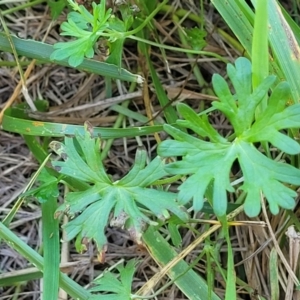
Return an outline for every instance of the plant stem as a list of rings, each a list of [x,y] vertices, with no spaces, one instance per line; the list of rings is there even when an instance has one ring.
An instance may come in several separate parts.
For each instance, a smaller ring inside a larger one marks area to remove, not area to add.
[[[5,15],[13,13],[20,10],[28,8],[41,3],[46,2],[45,0],[37,0],[35,1],[29,2],[31,1],[29,1],[24,4],[15,6],[15,7],[5,10],[2,11],[2,15],[5,16]]]

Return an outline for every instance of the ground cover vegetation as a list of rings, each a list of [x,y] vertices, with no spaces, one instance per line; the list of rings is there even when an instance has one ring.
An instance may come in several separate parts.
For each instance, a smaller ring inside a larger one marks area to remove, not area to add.
[[[299,5],[298,1],[252,0],[170,1],[114,1],[37,0],[33,1],[0,1],[1,99],[1,146],[0,299],[172,299],[219,300],[249,299],[294,300],[300,298],[299,267],[300,231],[298,193],[300,182],[299,158],[300,98],[300,28]]]

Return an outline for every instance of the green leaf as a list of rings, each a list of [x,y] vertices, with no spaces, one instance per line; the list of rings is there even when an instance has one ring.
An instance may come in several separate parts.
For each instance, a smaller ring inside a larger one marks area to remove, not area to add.
[[[49,146],[59,155],[65,160],[63,161],[58,161],[53,163],[53,164],[57,170],[63,172],[64,175],[68,175],[83,181],[91,183],[96,182],[99,180],[102,182],[110,183],[110,180],[104,170],[101,161],[98,156],[94,157],[89,157],[84,160],[77,151],[85,151],[83,152],[89,154],[93,151],[96,156],[97,150],[99,151],[99,139],[95,145],[94,139],[86,135],[85,137],[79,136],[76,141],[79,143],[86,143],[87,145],[91,145],[90,141],[94,142],[93,143],[93,148],[91,149],[83,148],[85,149],[80,149],[76,148],[73,138],[65,137],[65,144],[55,141],[51,142]],[[96,165],[97,162],[100,165]],[[95,165],[91,164],[94,162]]]
[[[207,142],[194,138],[187,134],[169,125],[165,125],[164,128],[169,134],[178,139],[180,137],[181,141],[173,141],[171,140],[165,141],[159,145],[158,152],[160,155],[171,156],[182,156],[183,160],[166,165],[165,170],[171,174],[193,174],[185,182],[180,185],[178,198],[181,204],[185,204],[193,198],[193,208],[198,212],[202,207],[204,194],[209,183],[213,181],[214,187],[214,194],[213,198],[215,214],[220,215],[225,214],[227,206],[226,190],[230,191],[234,191],[229,181],[229,175],[232,163],[236,158],[235,148],[231,147],[230,143],[215,143]]]
[[[207,33],[205,30],[201,30],[200,28],[196,27],[188,29],[186,27],[185,31],[187,35],[187,40],[191,46],[193,50],[202,50],[206,45],[207,44],[205,40]]]
[[[173,222],[170,221],[168,224],[168,231],[171,237],[172,242],[173,244],[176,248],[180,247],[182,243],[182,239],[178,228],[178,225]]]
[[[230,78],[235,89],[236,94],[232,95],[229,87],[224,79],[220,75],[216,74],[213,77],[213,85],[216,93],[220,100],[220,102],[213,102],[213,106],[223,112],[229,120],[234,128],[237,137],[250,128],[254,119],[255,110],[259,103],[263,100],[272,84],[276,81],[276,76],[268,76],[252,93],[251,82],[251,63],[245,58],[238,58],[234,66],[228,63],[227,71]]]
[[[94,55],[94,50],[93,46],[95,42],[96,42],[94,37],[93,39],[91,36],[87,36],[76,40],[68,42],[63,42],[55,44],[54,47],[55,50],[52,53],[50,57],[51,60],[62,60],[68,58],[68,62],[70,66],[75,67],[79,66],[83,61],[85,56],[88,58],[92,58]]]
[[[130,29],[134,21],[133,11],[131,8],[131,7],[130,3],[126,3],[124,2],[120,5],[118,5],[118,8],[122,16],[122,19],[124,23],[125,29],[127,31]]]
[[[62,12],[65,7],[67,4],[67,0],[47,0],[48,5],[49,5],[51,17],[52,19],[56,20]]]
[[[209,137],[210,140],[216,142],[226,142],[226,138],[225,140],[213,127],[209,122],[208,119],[207,115],[202,115],[204,116],[199,117],[194,110],[187,105],[185,104],[181,103],[177,105],[177,108],[179,112],[185,119],[186,120],[178,120],[177,122],[180,126],[191,129],[200,136],[203,137]]]
[[[93,33],[89,31],[89,27],[86,20],[79,14],[75,12],[73,12],[68,15],[68,21],[62,23],[61,28],[62,32],[61,35],[66,36],[76,37],[79,38],[86,37],[90,36]]]
[[[54,47],[55,51],[51,55],[51,60],[62,60],[68,58],[68,62],[72,67],[76,67],[82,63],[85,57],[90,58],[94,57],[94,46],[99,38],[106,30],[109,26],[109,20],[111,16],[111,8],[106,11],[105,4],[105,0],[103,0],[98,4],[92,3],[93,11],[93,15],[82,5],[71,3],[72,8],[77,11],[69,12],[67,22],[63,22],[61,26],[62,31],[61,35],[75,37],[75,41],[55,43]],[[111,33],[108,39],[115,40],[117,32]],[[120,68],[120,63],[118,65]]]
[[[94,24],[95,26],[96,24],[98,25],[97,30],[102,30],[100,29],[104,26],[109,26],[109,24],[108,22],[110,18],[112,13],[112,9],[110,7],[107,11],[106,8],[106,1],[104,0],[100,0],[100,4],[96,4],[94,1],[92,5],[93,6]]]
[[[68,240],[75,238],[80,233],[81,239],[86,238],[89,240],[92,239],[96,242],[99,252],[104,248],[107,243],[104,231],[107,225],[109,216],[110,213],[116,203],[115,198],[107,197],[101,201],[94,202],[86,208],[84,210],[79,216],[75,218],[64,226],[67,234]],[[81,201],[85,201],[87,199],[83,197]],[[68,202],[69,205],[72,205],[72,202]]]
[[[229,77],[235,89],[235,94],[232,94],[225,80],[220,75],[214,75],[213,85],[220,101],[212,104],[227,116],[233,126],[236,139],[231,142],[218,134],[209,123],[207,117],[199,116],[184,104],[178,105],[178,110],[185,119],[177,121],[178,125],[183,126],[194,131],[201,137],[206,137],[210,141],[205,141],[187,134],[175,127],[168,125],[164,125],[164,130],[176,140],[165,140],[158,146],[158,154],[163,157],[171,157],[178,156],[182,159],[165,166],[165,170],[171,175],[190,175],[178,188],[179,192],[178,199],[181,204],[185,204],[193,199],[193,208],[198,211],[203,207],[204,195],[211,182],[213,189],[213,207],[216,215],[222,216],[226,213],[227,203],[227,191],[233,193],[234,189],[230,183],[230,173],[233,162],[237,159],[243,172],[244,182],[241,187],[247,194],[245,202],[245,212],[250,216],[256,216],[260,211],[261,194],[265,196],[269,204],[272,213],[277,214],[280,206],[286,209],[293,209],[295,202],[296,192],[282,183],[288,183],[294,185],[300,185],[300,171],[292,166],[285,163],[274,161],[260,153],[253,143],[262,142],[270,142],[276,147],[290,154],[300,153],[300,147],[298,143],[287,135],[278,131],[287,128],[300,128],[300,108],[298,104],[285,108],[285,104],[290,95],[289,85],[283,81],[276,87],[270,97],[268,105],[264,112],[255,121],[255,111],[261,100],[268,95],[269,89],[276,79],[274,76],[268,76],[253,92],[251,84],[251,63],[245,58],[239,58],[234,66],[229,64],[227,68]]]
[[[238,153],[239,153],[238,158],[244,177],[244,183],[241,187],[241,189],[248,193],[245,202],[245,211],[250,216],[256,216],[260,211],[261,192],[263,193],[269,202],[270,210],[273,214],[277,214],[280,206],[286,209],[292,209],[295,204],[294,198],[298,195],[296,192],[281,183],[284,182],[296,185],[300,185],[300,170],[290,165],[273,161],[262,154],[251,144],[241,141],[235,145],[239,148]]]
[[[77,37],[77,35],[72,35],[74,30],[76,34],[77,29],[82,35],[86,35],[86,31],[85,30],[89,29],[88,23],[93,23],[94,19],[92,15],[87,11],[84,16],[80,13],[74,11],[69,13],[67,19],[69,21],[61,23],[61,28],[62,32],[61,35],[68,35]]]
[[[51,175],[44,169],[42,169],[37,179],[39,186],[36,188],[32,188],[28,191],[24,193],[23,192],[23,196],[33,196],[37,198],[37,199],[40,203],[44,203],[50,198],[56,198],[59,196],[59,192],[57,186],[58,182],[57,178]]]
[[[45,284],[43,299],[57,299],[58,295],[59,281],[59,265],[60,257],[59,253],[60,248],[59,237],[59,221],[54,217],[54,213],[57,207],[57,198],[59,194],[56,178],[48,173],[44,168],[39,175],[38,180],[40,183],[40,187],[33,192],[41,204],[42,216],[42,229],[44,252],[44,264],[43,277]]]
[[[57,171],[64,175],[70,176],[88,183],[91,186],[87,190],[70,192],[66,196],[65,202],[57,211],[57,215],[64,213],[68,214],[73,218],[65,227],[69,240],[78,236],[82,238],[94,239],[100,252],[106,246],[105,228],[109,222],[114,225],[126,228],[139,242],[145,223],[157,224],[150,219],[151,214],[156,217],[164,219],[170,217],[169,212],[172,212],[183,220],[187,220],[187,215],[179,206],[176,200],[177,194],[158,190],[149,187],[153,182],[159,180],[167,174],[164,169],[164,161],[158,157],[151,161],[149,165],[145,167],[147,156],[145,150],[138,148],[135,163],[131,171],[123,178],[114,182],[110,181],[110,176],[106,173],[100,158],[100,138],[94,138],[93,129],[87,124],[85,124],[85,135],[76,134],[75,137],[65,137],[64,143],[56,142],[51,142],[50,146],[62,159],[62,161],[52,161],[52,164]],[[145,208],[148,210],[145,214]]]
[[[106,272],[98,278],[92,282],[96,285],[88,290],[91,292],[102,292],[100,291],[110,292],[111,294],[101,296],[101,299],[122,300],[128,300],[132,299],[131,296],[131,285],[133,280],[133,276],[135,271],[137,262],[134,260],[130,260],[126,265],[120,264],[116,267],[118,271],[119,275],[119,279],[111,272]],[[96,295],[91,299],[98,299]]]
[[[268,141],[281,150],[289,154],[296,154],[300,152],[300,147],[299,143],[278,131],[279,130],[289,128],[299,128],[300,123],[298,118],[300,111],[300,105],[298,104],[285,108],[286,101],[290,96],[290,90],[287,82],[282,82],[277,85],[269,99],[269,103],[266,109],[259,117],[248,132],[244,135],[244,139],[250,142],[264,141]]]

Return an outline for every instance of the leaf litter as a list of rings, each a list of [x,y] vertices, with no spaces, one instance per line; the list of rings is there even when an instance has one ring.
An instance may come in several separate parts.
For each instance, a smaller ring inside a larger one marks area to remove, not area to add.
[[[55,112],[61,113],[66,107],[75,107],[80,104],[93,103],[93,99],[100,96],[105,99],[104,82],[102,78],[53,65],[36,65],[28,83],[29,90],[34,99],[46,98]],[[130,264],[130,259],[135,258],[142,260],[138,267],[137,273],[138,279],[134,281],[134,287],[138,287],[155,274],[157,266],[148,255],[146,251],[133,244],[126,230],[109,227],[106,230],[105,242],[108,246],[104,265],[99,264],[97,256],[97,250],[92,243],[87,243],[87,252],[78,254],[73,243],[64,255],[66,259],[61,264],[79,283],[84,284],[97,276],[100,271],[113,264],[121,257],[126,259]],[[1,199],[1,219],[6,214],[32,174],[37,168],[37,164],[31,156],[22,139],[18,136],[0,131],[1,157],[0,187]],[[262,266],[268,259],[272,247],[269,241],[267,231],[260,227],[237,227],[232,232],[232,242],[235,254],[245,259],[246,275],[250,284],[258,290],[252,291],[264,295],[268,295],[267,279],[268,275]],[[12,33],[16,33],[25,37],[34,37],[38,40],[42,39],[51,21],[49,14],[43,3],[25,11],[18,11],[12,14],[13,18],[7,18],[8,25]],[[153,53],[156,63],[157,71],[166,87],[180,87],[185,84],[185,88],[193,92],[202,92],[192,75],[185,83],[186,77],[191,66],[190,61],[184,62],[185,57],[180,57],[178,53],[168,53],[170,73],[165,72],[165,63],[162,57],[157,53]],[[125,143],[121,140],[115,141],[104,163],[115,182],[122,179],[129,172],[134,160],[137,146],[135,139],[126,139]],[[39,224],[40,212],[37,203],[31,202],[19,209],[16,219],[11,223],[11,228],[24,240],[36,250],[41,246],[39,238],[40,230]],[[68,123],[81,124],[87,119],[94,125],[111,126],[117,117],[108,109],[103,110],[93,108],[63,115],[59,121]],[[27,262],[16,253],[2,243],[0,250],[1,271],[21,270],[27,267]],[[1,72],[5,73],[0,80],[0,104],[2,108],[6,100],[13,90],[18,77],[12,68],[2,68]],[[225,65],[218,62],[208,59],[200,63],[208,83],[214,73],[225,74]],[[231,124],[227,123],[221,113],[212,113],[209,118],[213,124],[223,136],[232,134]],[[39,299],[38,292],[39,288],[37,280],[27,283],[19,297],[23,299]],[[236,53],[235,49],[229,48],[211,35],[208,47],[222,53]],[[270,216],[271,223],[277,237],[283,233],[279,230],[284,223],[284,212],[276,216]],[[152,137],[143,137],[142,141],[146,147],[148,157],[154,157],[156,152],[156,143]],[[130,45],[125,47],[125,62],[134,68],[137,64],[137,57]],[[175,289],[167,289],[161,299],[184,299],[180,292]],[[52,28],[45,41],[52,44],[61,39],[56,29]],[[194,239],[192,231],[185,230],[183,234],[182,248],[191,243]],[[138,98],[131,106],[145,116],[142,99]],[[191,260],[203,250],[203,244],[188,256],[186,260]],[[170,16],[165,15],[160,25],[167,28],[171,22]],[[217,15],[208,13],[207,22],[212,23],[221,18]],[[199,12],[199,8],[189,2],[184,6],[187,10]],[[127,215],[123,214],[124,219],[111,220],[112,225],[121,225],[126,221]],[[0,287],[1,295],[13,295],[13,290]],[[205,264],[199,262],[196,266],[200,273],[205,273]],[[185,101],[196,110],[200,102],[188,100]],[[194,229],[200,233],[206,230],[205,226],[196,225]],[[160,107],[153,101],[153,112],[159,111]],[[165,32],[159,30],[160,37],[168,39]],[[220,248],[221,255],[227,250],[225,245]],[[240,175],[238,170],[233,174],[231,179]],[[19,4],[6,4],[7,9]],[[211,236],[211,240],[217,240],[217,234]],[[248,217],[239,215],[239,218],[244,221]],[[197,218],[205,217],[202,213],[198,213]],[[223,290],[220,284],[218,290],[221,295]],[[178,40],[177,35],[173,34],[172,39]],[[113,92],[117,93],[117,87],[113,86]],[[53,122],[58,120],[54,113]],[[250,257],[252,253],[256,253],[254,257]],[[244,299],[242,293],[239,299]],[[64,13],[61,18],[66,18]],[[63,159],[69,159],[66,155]],[[262,247],[261,251],[255,252]],[[7,54],[8,59],[12,58]],[[202,101],[202,105],[207,105]],[[180,62],[175,61],[179,58]]]

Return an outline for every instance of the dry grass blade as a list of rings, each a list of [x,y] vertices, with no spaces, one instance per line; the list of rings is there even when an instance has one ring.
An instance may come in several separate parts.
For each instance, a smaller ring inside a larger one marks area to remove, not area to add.
[[[139,290],[137,294],[140,295],[147,295],[166,274],[180,261],[190,253],[195,247],[201,243],[214,232],[221,228],[221,225],[214,225],[196,239],[191,243],[181,252],[172,260],[169,263],[162,267],[162,269],[156,274]],[[243,211],[243,206],[241,206],[235,210],[227,216],[228,221],[229,220],[235,217],[240,213]],[[151,253],[151,251],[149,248],[149,253]]]
[[[296,276],[293,270],[287,261],[281,250],[269,220],[265,205],[263,198],[263,195],[261,195],[261,199],[262,209],[264,216],[266,222],[269,230],[270,235],[271,235],[274,246],[280,258],[293,282],[298,286],[299,284],[299,280]]]
[[[286,235],[288,237],[289,241],[289,256],[290,260],[289,262],[291,267],[294,272],[297,272],[299,265],[300,243],[300,233],[295,231],[295,230],[294,226],[289,226]],[[300,295],[300,294],[299,290],[294,290],[294,284],[293,277],[289,274],[286,292],[285,300],[294,300],[299,299]]]
[[[183,102],[191,106],[198,114],[211,108],[211,101],[217,101],[211,87],[211,77],[215,72],[224,76],[227,62],[251,52],[252,25],[251,18],[245,19],[244,27],[240,26],[240,19],[235,15],[228,16],[240,31],[241,45],[211,3],[218,3],[219,7],[226,7],[228,2],[232,2],[239,13],[238,5],[248,1],[188,1],[168,0],[149,28],[149,39],[167,46],[186,47],[191,45],[183,45],[181,34],[187,38],[186,29],[197,27],[205,29],[207,33],[205,51],[215,52],[217,59],[201,55],[197,60],[183,52],[176,52],[169,47],[163,50],[153,46],[148,52],[155,72],[169,101],[176,99],[171,105]],[[145,249],[133,243],[127,231],[107,226],[108,249],[105,264],[99,264],[94,244],[87,244],[88,252],[77,254],[74,243],[63,243],[61,269],[83,287],[115,264],[121,258],[128,260],[134,258],[140,261],[132,286],[139,295],[151,294],[159,300],[183,300],[188,298],[176,284],[176,278],[170,276],[174,267],[183,260],[198,274],[207,280],[215,293],[223,300],[226,283],[226,260],[228,248],[223,242],[219,223],[211,214],[196,214],[195,223],[175,225],[179,228],[178,233],[182,239],[182,247],[175,250],[180,253],[166,264],[156,261],[151,248]],[[114,128],[145,125],[149,119],[155,119],[155,124],[166,123],[151,77],[143,87],[124,82],[106,81],[98,75],[52,64],[42,65],[38,62],[20,59],[29,94],[35,99],[43,99],[49,102],[48,113],[29,114],[34,119],[62,123],[82,125],[88,119],[93,125]],[[237,299],[273,299],[270,287],[270,257],[274,241],[278,258],[278,284],[280,288],[280,300],[300,300],[299,291],[295,290],[296,277],[299,266],[299,225],[282,212],[275,216],[267,215],[263,205],[264,214],[249,222],[243,214],[238,212],[238,221],[229,221],[237,282]],[[22,137],[0,131],[0,217],[2,222],[38,167],[35,159],[26,146]],[[39,41],[44,37],[46,43],[51,44],[68,39],[59,35],[59,24],[66,20],[67,10],[63,11],[58,20],[52,23],[46,2],[36,1],[26,2],[27,8],[23,9],[18,1],[0,1],[1,8],[7,12],[4,17],[11,33],[25,40],[32,39]],[[139,139],[131,138],[118,139],[102,142],[101,148],[105,149],[104,164],[114,180],[119,180],[131,169],[137,145],[146,146],[149,159],[155,158],[158,141],[170,138],[164,131],[155,135],[143,136]],[[1,244],[0,253],[0,281],[28,274],[28,282],[0,288],[1,297],[36,300],[40,299],[41,285],[37,278],[42,275],[34,268],[28,268],[28,262],[6,245]],[[272,31],[273,53],[283,50],[278,59],[290,73],[290,78],[296,82],[299,62],[299,48],[290,29],[283,19],[280,10],[273,0],[269,2],[269,10],[273,11],[271,29],[279,19],[283,29],[280,33],[284,35],[286,43],[282,43],[278,38],[276,29]],[[18,211],[10,225],[11,229],[34,250],[41,251],[42,247],[40,239],[41,231],[40,223],[41,213],[38,202],[30,199]],[[1,53],[0,86],[0,124],[6,108],[23,101],[21,79],[14,65],[15,60],[10,53]],[[145,78],[148,72],[144,59],[138,51],[136,41],[125,43],[122,61],[123,67],[134,74],[144,67]],[[214,128],[227,137],[232,136],[232,126],[221,113],[214,111],[207,115]],[[240,186],[241,173],[238,165],[234,165],[230,179],[237,180],[236,189]],[[282,1],[296,20],[296,1]],[[179,182],[174,180],[170,186],[165,181],[162,186],[176,193]],[[295,230],[289,228],[287,232],[289,245],[284,244],[283,232],[290,223],[295,223]],[[171,245],[169,228],[162,226],[160,233]],[[38,138],[46,152],[51,138]],[[141,6],[142,14],[137,17],[143,19],[143,7],[152,1],[132,1]],[[230,195],[230,202],[242,201],[239,192]],[[193,68],[196,64],[205,82],[199,85],[199,78]],[[299,99],[299,87],[294,85],[295,99]],[[211,261],[211,280],[206,272]],[[210,248],[217,257],[205,255]],[[296,207],[293,217],[298,218],[300,209]],[[282,159],[287,161],[295,159],[279,154]],[[286,63],[286,55],[290,56],[289,63],[294,62],[293,67]],[[60,297],[68,300],[66,293],[61,292]],[[123,103],[119,106],[112,107],[116,103]],[[62,192],[59,201],[64,201]],[[221,266],[216,267],[213,260]],[[114,1],[106,1],[109,5]],[[113,5],[113,10],[119,9]],[[7,60],[7,66],[2,66]]]

